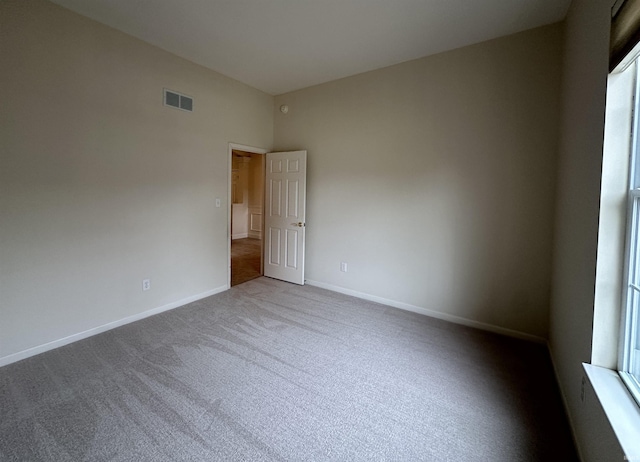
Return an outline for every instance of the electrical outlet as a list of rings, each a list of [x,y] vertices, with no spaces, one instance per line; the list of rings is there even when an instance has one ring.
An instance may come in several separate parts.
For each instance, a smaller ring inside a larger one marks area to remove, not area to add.
[[[584,403],[585,399],[585,385],[586,379],[583,375],[581,383],[581,395],[580,393],[581,402]]]
[[[347,263],[345,262],[341,262],[340,265],[340,271],[343,272],[347,272]]]
[[[150,283],[150,279],[144,279],[142,282],[142,289],[143,291],[147,291],[150,290],[151,286]]]
[[[216,198],[215,200],[215,204],[216,208],[220,208],[221,206],[221,200],[220,198]]]

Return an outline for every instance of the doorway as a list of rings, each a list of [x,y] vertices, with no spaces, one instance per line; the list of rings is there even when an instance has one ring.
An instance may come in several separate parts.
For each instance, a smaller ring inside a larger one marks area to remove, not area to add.
[[[229,218],[230,228],[229,260],[230,268],[229,286],[234,286],[258,277],[264,274],[263,254],[264,228],[263,210],[264,206],[264,156],[260,149],[236,145],[230,145],[230,214]]]

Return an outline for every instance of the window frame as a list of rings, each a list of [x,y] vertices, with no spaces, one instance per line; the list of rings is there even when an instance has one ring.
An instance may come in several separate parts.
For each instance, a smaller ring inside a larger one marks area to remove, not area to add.
[[[636,401],[640,406],[640,370],[633,372],[633,361],[638,361],[635,357],[640,350],[633,347],[638,343],[640,332],[638,328],[640,301],[640,287],[635,281],[640,274],[640,189],[629,190],[628,196],[627,229],[627,242],[625,252],[625,284],[623,298],[621,341],[621,359],[619,369],[619,373],[623,381]]]
[[[640,349],[634,348],[634,344],[640,343],[640,199],[640,80],[640,59],[636,56],[630,64],[634,67],[634,74],[632,110],[632,128],[629,155],[629,174],[626,211],[627,211],[625,238],[623,287],[619,349],[618,374],[636,402],[640,407],[640,366],[635,373],[631,371],[635,353],[640,355]],[[634,305],[634,293],[637,301]],[[636,363],[640,363],[639,357]]]

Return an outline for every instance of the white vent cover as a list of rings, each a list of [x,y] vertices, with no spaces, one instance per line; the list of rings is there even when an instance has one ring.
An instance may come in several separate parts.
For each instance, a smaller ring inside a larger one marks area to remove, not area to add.
[[[180,109],[185,111],[192,112],[193,110],[193,98],[171,90],[164,89],[164,105]]]

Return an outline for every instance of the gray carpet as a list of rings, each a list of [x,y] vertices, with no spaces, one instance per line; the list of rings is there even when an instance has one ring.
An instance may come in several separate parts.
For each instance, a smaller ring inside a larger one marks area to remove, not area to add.
[[[141,461],[260,460],[289,461],[520,461],[577,460],[544,347],[471,329],[308,286],[296,286],[262,277],[208,298],[5,367],[0,369],[0,459],[12,461]]]

